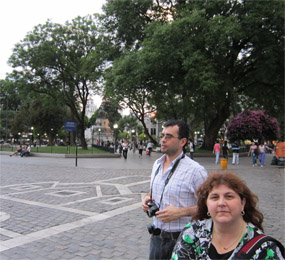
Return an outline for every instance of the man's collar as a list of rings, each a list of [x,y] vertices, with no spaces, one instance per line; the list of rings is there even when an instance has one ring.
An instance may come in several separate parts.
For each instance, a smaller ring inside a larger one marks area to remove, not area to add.
[[[183,156],[184,152],[183,154],[183,150],[171,163],[171,166],[179,159]],[[165,154],[158,159],[158,163],[160,164],[164,163],[166,156],[166,154]]]

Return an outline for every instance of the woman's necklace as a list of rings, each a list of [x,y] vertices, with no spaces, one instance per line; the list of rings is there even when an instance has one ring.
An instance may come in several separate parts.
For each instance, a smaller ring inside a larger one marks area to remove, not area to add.
[[[225,250],[227,250],[233,246],[236,242],[240,240],[244,232],[245,226],[243,223],[243,227],[242,227],[240,235],[237,237],[238,238],[234,240],[231,244],[226,247],[222,245],[221,246],[220,240],[216,240],[221,247]]]

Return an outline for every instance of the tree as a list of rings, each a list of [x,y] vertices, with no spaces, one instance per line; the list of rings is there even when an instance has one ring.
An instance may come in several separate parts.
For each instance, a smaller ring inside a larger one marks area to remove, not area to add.
[[[139,40],[140,48],[124,52],[118,61],[114,62],[112,75],[109,79],[109,86],[116,90],[116,96],[121,98],[121,103],[129,100],[155,107],[160,118],[180,118],[188,121],[194,115],[197,120],[203,121],[203,126],[205,133],[204,145],[205,149],[211,149],[221,128],[240,103],[240,97],[250,96],[253,104],[259,104],[261,108],[269,104],[264,102],[265,96],[259,87],[265,88],[266,100],[274,100],[274,111],[280,115],[284,105],[283,96],[278,94],[283,92],[284,80],[283,76],[284,66],[284,43],[282,39],[284,32],[283,3],[276,1],[271,2],[241,1],[154,1],[170,8],[156,8],[161,11],[161,18],[167,9],[169,20],[162,19],[157,15],[146,24]],[[146,13],[150,13],[156,4],[152,4]],[[117,19],[117,29],[121,19]],[[135,68],[131,68],[131,64],[135,64]],[[143,93],[136,97],[135,93]],[[146,99],[141,99],[144,93]],[[251,103],[246,103],[248,109]],[[126,99],[127,94],[132,98]],[[120,11],[120,18],[124,14]],[[270,70],[271,66],[277,70]],[[118,5],[124,1],[118,1]],[[140,17],[144,17],[139,11]]]
[[[129,108],[135,116],[141,123],[147,136],[154,144],[158,143],[151,136],[145,123],[145,116],[155,111],[155,106],[148,104],[148,100],[150,93],[146,90],[147,83],[144,77],[145,74],[142,71],[143,67],[140,63],[139,58],[136,54],[136,52],[133,52],[128,55],[122,55],[121,58],[115,61],[113,66],[109,69],[105,75],[106,83],[104,95],[110,99],[114,102],[119,104],[123,108]],[[136,66],[132,66],[135,62]]]
[[[118,104],[112,102],[110,99],[104,98],[99,109],[103,109],[104,110],[106,114],[106,119],[107,117],[109,122],[109,126],[113,131],[114,129],[114,124],[116,124],[122,117],[121,115],[118,111],[120,108]]]
[[[0,90],[1,108],[0,114],[1,136],[2,138],[7,135],[12,134],[15,136],[17,136],[19,132],[28,132],[31,126],[30,124],[29,117],[28,108],[31,100],[30,98],[30,94],[21,88],[24,83],[17,75],[16,73],[12,73],[7,75],[5,79],[1,81],[1,92]]]
[[[64,120],[68,117],[67,112],[67,107],[59,103],[61,102],[56,102],[48,96],[44,95],[38,95],[38,99],[33,99],[30,105],[29,110],[30,123],[34,127],[34,131],[42,136],[46,133],[50,141],[49,144],[53,144],[57,133],[59,133],[62,128],[64,124]]]
[[[20,74],[26,83],[26,87],[35,92],[47,94],[55,98],[60,98],[70,109],[73,116],[73,120],[77,121],[78,125],[82,148],[87,149],[84,133],[85,127],[85,111],[88,98],[90,94],[96,93],[100,88],[98,84],[101,77],[104,64],[103,54],[101,52],[101,37],[95,24],[95,18],[88,16],[84,18],[78,17],[70,22],[66,22],[65,25],[55,24],[49,21],[45,24],[36,26],[33,31],[28,34],[21,43],[17,43],[9,62],[15,67],[22,67]]]
[[[250,140],[254,140],[258,139],[259,141],[264,140],[277,140],[280,136],[280,131],[279,124],[276,118],[271,117],[264,111],[260,110],[256,111],[252,111],[248,110],[241,113],[236,116],[236,117],[232,119],[227,128],[227,136],[231,142],[238,140],[244,140],[248,139]]]
[[[135,117],[130,115],[129,115],[122,117],[118,122],[118,131],[122,133],[124,132],[129,134],[126,136],[129,136],[132,131],[137,129],[138,125],[137,121]]]
[[[138,49],[142,40],[144,39],[144,30],[146,25],[151,22],[151,16],[147,13],[152,7],[152,0],[133,0],[129,1],[121,0],[107,0],[107,3],[103,7],[104,14],[101,17],[102,25],[104,30],[110,37],[113,42],[113,47],[118,50],[127,49]]]

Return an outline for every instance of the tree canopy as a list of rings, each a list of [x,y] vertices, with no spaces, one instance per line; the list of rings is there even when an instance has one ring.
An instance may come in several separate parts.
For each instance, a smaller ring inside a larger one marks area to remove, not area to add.
[[[12,76],[23,89],[49,95],[70,108],[73,120],[78,122],[82,147],[86,147],[84,132],[86,124],[85,113],[88,96],[104,90],[104,97],[112,106],[108,106],[111,125],[119,119],[115,110],[119,108],[129,108],[143,126],[148,139],[152,139],[145,125],[145,116],[155,111],[157,120],[163,121],[172,118],[181,119],[191,124],[189,128],[202,130],[204,134],[204,147],[211,150],[220,129],[225,126],[226,121],[243,110],[261,109],[276,117],[284,130],[284,99],[282,94],[284,85],[284,1],[221,0],[213,1],[161,0],[107,0],[101,16],[78,17],[62,25],[48,21],[44,24],[36,26],[21,42],[17,44],[9,61],[15,67],[21,68]],[[9,82],[5,85],[12,87]],[[91,121],[96,119],[96,114]]]
[[[98,85],[102,74],[102,69],[104,62],[100,49],[101,37],[95,24],[95,17],[88,16],[83,18],[78,17],[70,22],[66,22],[65,25],[57,24],[48,21],[43,25],[36,26],[32,32],[28,33],[24,40],[17,44],[9,60],[13,67],[19,67],[22,69],[19,73],[25,81],[28,88],[39,93],[44,93],[56,98],[60,98],[70,109],[73,115],[73,120],[78,122],[82,147],[86,148],[86,143],[84,135],[85,125],[85,111],[88,98],[90,94],[96,93],[99,89]]]
[[[116,99],[130,107],[136,102],[143,107],[152,107],[156,109],[158,118],[164,120],[170,118],[179,118],[187,121],[194,117],[201,122],[205,133],[204,147],[211,149],[220,129],[233,112],[237,112],[239,106],[251,106],[250,102],[242,105],[240,97],[245,96],[250,97],[253,103],[261,104],[263,108],[269,107],[269,103],[261,102],[265,97],[259,87],[266,88],[266,99],[274,99],[274,108],[271,107],[271,112],[279,116],[284,101],[282,95],[275,95],[282,92],[284,84],[281,70],[284,70],[284,43],[281,39],[284,34],[282,2],[230,1],[223,0],[219,1],[154,1],[144,15],[140,14],[140,19],[154,10],[157,2],[166,8],[157,9],[161,11],[161,18],[168,11],[168,19],[151,19],[146,23],[142,34],[133,43],[135,47],[140,41],[140,48],[126,49],[111,67],[107,79],[107,93],[116,93]],[[120,11],[117,18],[116,29],[120,26],[121,19],[124,14]],[[124,1],[116,1],[116,6],[123,5]],[[109,5],[113,5],[114,1],[108,1]],[[268,70],[271,66],[277,70]]]

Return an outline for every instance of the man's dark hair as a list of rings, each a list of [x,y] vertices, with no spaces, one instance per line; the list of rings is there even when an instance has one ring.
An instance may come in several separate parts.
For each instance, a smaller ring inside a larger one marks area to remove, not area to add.
[[[175,126],[176,124],[179,128],[178,135],[179,135],[179,139],[186,138],[188,142],[189,134],[189,128],[187,124],[187,123],[184,122],[179,120],[169,120],[165,122],[164,127]]]

